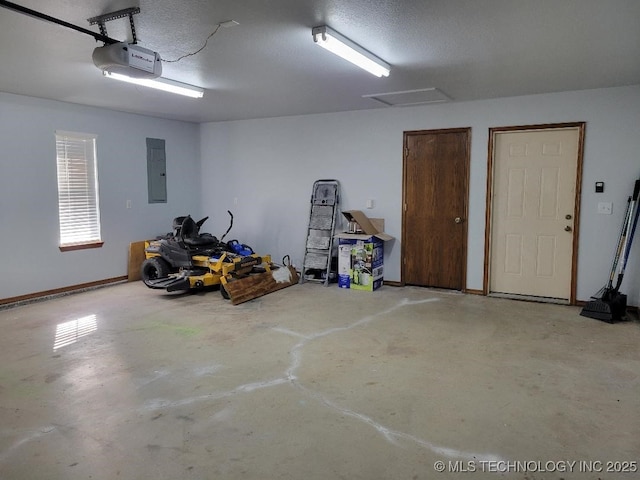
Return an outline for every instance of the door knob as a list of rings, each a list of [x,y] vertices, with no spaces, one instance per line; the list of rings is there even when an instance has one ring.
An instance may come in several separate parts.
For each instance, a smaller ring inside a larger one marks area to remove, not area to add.
[[[568,232],[572,231],[572,227],[568,225],[566,226],[565,226],[564,230]]]
[[[460,224],[462,221],[461,217],[456,217],[454,220],[454,221],[456,224]]]

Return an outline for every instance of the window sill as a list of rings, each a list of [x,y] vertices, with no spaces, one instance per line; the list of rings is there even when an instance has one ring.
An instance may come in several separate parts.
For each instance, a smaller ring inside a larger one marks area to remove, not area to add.
[[[59,250],[62,252],[78,250],[87,249],[100,248],[103,246],[104,242],[94,242],[92,243],[81,244],[69,245],[59,246]]]

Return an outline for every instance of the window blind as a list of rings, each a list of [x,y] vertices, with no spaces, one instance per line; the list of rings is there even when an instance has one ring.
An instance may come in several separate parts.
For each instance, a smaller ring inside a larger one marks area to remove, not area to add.
[[[60,247],[101,242],[96,149],[96,135],[56,131],[56,140],[57,170],[60,237]]]

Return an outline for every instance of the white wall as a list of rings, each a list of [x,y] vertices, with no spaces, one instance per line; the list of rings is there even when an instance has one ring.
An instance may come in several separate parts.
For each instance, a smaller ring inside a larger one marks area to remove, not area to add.
[[[342,209],[363,209],[369,216],[386,218],[386,232],[398,238],[385,251],[385,280],[400,281],[400,257],[403,131],[460,127],[472,127],[467,289],[483,289],[485,204],[487,165],[488,128],[493,127],[583,121],[587,122],[584,162],[577,293],[579,300],[586,300],[606,283],[628,196],[632,191],[634,180],[640,176],[640,86],[625,87],[403,108],[205,124],[201,125],[202,180],[202,212],[213,217],[208,225],[213,234],[221,234],[227,226],[226,210],[231,209],[235,216],[235,225],[230,237],[252,245],[258,252],[271,253],[276,261],[288,253],[299,262],[303,255],[312,183],[319,178],[337,178],[342,184]],[[633,305],[640,305],[640,233],[634,244],[622,289]],[[596,206],[601,201],[614,202],[614,215],[597,215]],[[605,193],[594,194],[594,181],[605,181]],[[366,200],[375,199],[375,208],[366,210]]]
[[[0,299],[28,294],[126,275],[129,242],[151,238],[170,231],[172,217],[189,213],[200,216],[200,172],[199,129],[197,125],[74,105],[66,103],[0,93],[0,143],[2,154],[0,164]],[[62,130],[98,134],[97,147],[101,221],[104,244],[103,248],[65,252],[59,252],[55,140],[55,130]],[[146,137],[166,139],[168,204],[147,204]],[[125,209],[128,198],[132,203],[132,209]]]
[[[278,261],[287,253],[299,262],[303,255],[312,183],[319,178],[336,178],[342,182],[342,209],[363,209],[369,216],[386,218],[386,231],[398,239],[388,244],[385,258],[386,280],[400,280],[402,161],[402,133],[408,130],[472,127],[472,136],[467,288],[482,289],[488,128],[498,126],[587,121],[584,164],[579,259],[578,298],[585,301],[606,282],[628,195],[640,173],[640,86],[414,107],[197,125],[0,93],[0,143],[4,155],[0,163],[0,299],[126,275],[128,243],[169,231],[172,217],[188,213],[195,217],[212,216],[203,229],[219,236],[228,228],[227,208],[235,214],[235,226],[227,239],[237,238]],[[102,223],[104,248],[60,253],[58,246],[55,129],[97,134]],[[167,152],[168,204],[147,204],[146,137],[165,138]],[[638,233],[622,288],[633,305],[640,305],[640,237]],[[595,214],[599,201],[614,202],[614,215]],[[598,179],[607,183],[604,194],[595,194],[593,186]],[[375,199],[375,208],[366,210],[366,200]],[[125,209],[127,199],[132,200],[132,209]]]

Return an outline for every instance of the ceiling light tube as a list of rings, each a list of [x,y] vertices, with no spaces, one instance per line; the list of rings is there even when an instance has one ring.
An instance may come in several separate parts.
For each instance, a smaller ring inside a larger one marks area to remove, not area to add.
[[[105,77],[109,78],[165,91],[194,98],[202,98],[204,94],[204,89],[202,88],[160,77],[154,79],[134,78],[121,74],[104,71],[103,73]]]
[[[329,27],[325,25],[313,28],[311,33],[316,44],[347,60],[374,75],[378,77],[385,77],[389,76],[390,70],[390,65]]]

